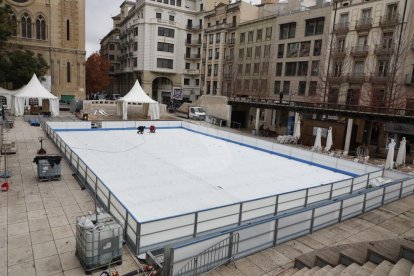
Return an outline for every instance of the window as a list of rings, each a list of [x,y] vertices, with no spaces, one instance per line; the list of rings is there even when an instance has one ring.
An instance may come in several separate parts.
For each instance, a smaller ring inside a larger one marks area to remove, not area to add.
[[[306,87],[306,81],[299,81],[298,91],[298,95],[302,95],[301,96],[305,95]]]
[[[237,70],[238,75],[242,75],[243,68],[243,64],[239,64],[238,67],[238,72]]]
[[[185,69],[188,69],[186,70],[190,69],[190,63],[185,63]]]
[[[290,81],[284,81],[283,84],[283,94],[285,95],[289,95],[290,87]]]
[[[334,67],[333,76],[336,77],[340,77],[342,73],[342,61],[337,61],[334,63]]]
[[[306,42],[301,42],[300,45],[300,49],[299,56],[302,57],[306,57],[310,55],[311,42],[309,41],[304,41]]]
[[[233,16],[232,19],[232,27],[236,27],[237,25],[237,16]]]
[[[174,60],[170,59],[157,58],[157,66],[158,68],[162,68],[173,69],[173,61]]]
[[[156,14],[156,18],[159,19],[163,18],[162,17],[162,14],[157,12]]]
[[[287,23],[289,24],[284,24],[280,25],[280,39],[284,39],[293,38],[295,37],[296,25],[296,23]]]
[[[307,76],[308,72],[308,63],[307,61],[305,62],[298,62],[298,70],[297,75],[300,76]]]
[[[214,50],[210,49],[208,51],[208,59],[211,60],[212,59],[213,51]]]
[[[169,21],[172,21],[172,23],[175,19],[176,18],[172,15],[169,15]]]
[[[158,51],[169,52],[173,53],[174,51],[174,44],[159,42],[158,41],[158,45],[157,49]]]
[[[115,59],[114,55],[109,55],[108,58],[109,61],[114,61]]]
[[[323,18],[319,18],[307,20],[306,19],[305,36],[307,36],[318,35],[323,34],[324,26],[324,20],[326,20],[322,17]]]
[[[246,58],[249,59],[251,58],[252,54],[252,47],[248,47],[247,49],[247,53]]]
[[[265,80],[261,80],[260,89],[262,92],[266,92],[267,90],[267,79],[263,79]]]
[[[259,73],[259,66],[260,64],[259,63],[255,63],[254,66],[253,73],[254,75],[258,75]]]
[[[215,48],[215,59],[219,59],[220,49],[219,48]]]
[[[241,33],[240,36],[240,44],[244,44],[245,42],[245,33]]]
[[[364,61],[356,61],[354,64],[354,73],[355,75],[359,75],[360,76],[364,74]]]
[[[212,65],[209,64],[208,67],[207,72],[207,76],[211,76],[212,72]]]
[[[255,51],[255,58],[260,58],[261,54],[261,46],[256,46]]]
[[[258,42],[262,41],[262,29],[258,29],[256,33],[256,41]]]
[[[340,15],[340,19],[339,21],[341,26],[344,27],[348,24],[348,19],[349,15],[348,13],[344,13]]]
[[[264,48],[264,56],[265,58],[270,57],[270,49],[271,45],[265,45]]]
[[[218,85],[217,87],[217,81],[213,81],[213,95],[216,95],[217,93],[217,89]]]
[[[43,16],[38,16],[38,17],[36,20],[36,39],[42,40],[46,40],[46,22]]]
[[[173,29],[166,28],[162,27],[158,27],[158,36],[161,36],[174,38],[174,36],[175,30]]]
[[[388,73],[389,64],[389,60],[380,60],[379,59],[378,64],[377,76],[382,77],[387,77]]]
[[[371,17],[372,9],[364,9],[363,11],[362,9],[361,20],[361,21],[365,23],[369,23],[371,21]]]
[[[269,62],[264,62],[262,66],[262,70],[261,72],[263,76],[267,75],[268,74]]]
[[[14,13],[11,15],[11,19],[12,29],[13,27],[12,32],[12,36],[17,36],[17,18],[15,14]]]
[[[214,64],[214,66],[213,70],[214,68],[213,72],[214,76],[218,76],[218,64]]]
[[[108,47],[109,45],[109,50],[114,50],[115,49],[115,45],[113,44],[109,44]]]
[[[285,46],[284,48],[285,45],[283,44],[279,44],[278,47],[278,56],[276,57],[281,58],[285,57],[284,56],[284,50]]]
[[[71,81],[71,66],[70,62],[67,62],[66,67],[66,71],[67,83],[70,83]]]
[[[265,40],[267,41],[271,40],[272,34],[272,27],[267,27],[266,30],[266,36]]]
[[[213,44],[214,42],[214,36],[215,35],[211,34],[209,36],[209,44]]]
[[[295,62],[288,62],[286,63],[285,72],[285,76],[294,76],[296,75],[297,63]]]
[[[298,56],[299,44],[300,43],[289,43],[287,47],[287,57],[289,58],[293,57],[297,57]]]
[[[384,32],[383,37],[382,44],[383,42],[382,47],[384,49],[389,49],[393,48],[393,33],[391,32]]]
[[[220,43],[220,41],[221,33],[216,33],[216,43]]]
[[[283,64],[284,63],[279,62],[281,63],[277,63],[276,66],[276,76],[282,76]]]
[[[309,88],[309,90],[308,95],[311,96],[315,96],[316,94],[317,86],[317,82],[315,81],[310,81]]]
[[[359,104],[360,90],[361,89],[348,89],[347,93],[346,104],[349,105],[357,105]]]
[[[246,64],[245,71],[245,75],[250,75],[251,68],[251,64]]]
[[[136,42],[134,42],[134,47],[133,45],[134,51],[137,51],[138,45],[138,43]]]
[[[137,59],[138,58],[134,57],[134,67],[137,67]]]
[[[175,0],[170,0],[170,5],[176,6],[175,5]]]
[[[209,81],[207,81],[207,94],[210,94],[211,82]]]
[[[253,41],[253,39],[254,31],[249,31],[248,34],[248,43],[252,43]]]
[[[244,90],[246,91],[250,90],[250,81],[248,80],[244,80]]]
[[[176,2],[176,6],[181,7],[181,0],[177,0]]]
[[[281,82],[279,81],[275,81],[274,86],[274,93],[275,95],[279,95],[281,91]]]
[[[190,79],[186,78],[184,78],[184,85],[190,85]]]
[[[244,57],[244,49],[239,49],[239,59],[243,59]]]
[[[319,56],[321,55],[322,47],[322,40],[315,40],[314,43],[314,47],[313,56]]]
[[[200,84],[199,79],[195,79],[195,85],[198,86],[199,86],[199,82]]]
[[[22,37],[26,38],[30,38],[32,37],[31,24],[31,19],[28,13],[24,13],[21,19],[21,33]]]
[[[134,30],[134,36],[138,36],[138,27],[135,27]]]
[[[391,4],[387,6],[387,19],[394,19],[398,14],[398,4]]]
[[[339,93],[339,89],[337,88],[331,88],[328,95],[328,103],[332,103],[336,104],[338,101]]]
[[[319,74],[319,61],[312,61],[311,68],[311,76],[318,76]]]
[[[69,42],[70,38],[70,23],[69,19],[67,20],[66,21],[66,38]]]

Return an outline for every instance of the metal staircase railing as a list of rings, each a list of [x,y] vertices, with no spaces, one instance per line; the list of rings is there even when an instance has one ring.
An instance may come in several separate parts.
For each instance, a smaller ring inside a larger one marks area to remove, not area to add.
[[[238,253],[239,243],[239,233],[234,233],[227,238],[210,247],[194,257],[176,273],[173,275],[186,276],[190,276],[204,274],[226,263],[231,262]]]

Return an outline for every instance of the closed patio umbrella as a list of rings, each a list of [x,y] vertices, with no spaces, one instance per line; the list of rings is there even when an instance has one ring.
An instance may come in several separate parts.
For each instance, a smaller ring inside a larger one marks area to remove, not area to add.
[[[322,149],[321,142],[321,128],[317,128],[317,132],[314,144],[313,150],[320,150]]]
[[[300,117],[297,121],[295,131],[294,136],[296,143],[297,143],[301,136],[301,124]]]
[[[325,151],[330,151],[331,148],[333,143],[332,131],[332,127],[329,127],[327,137],[325,149]]]
[[[398,151],[396,160],[395,164],[396,166],[405,165],[406,153],[406,139],[404,136],[400,142],[399,150]]]
[[[391,143],[390,141],[388,148],[388,152],[385,165],[385,169],[392,169],[394,161],[393,162],[394,156],[394,151],[396,143],[395,143],[394,139],[391,139]]]

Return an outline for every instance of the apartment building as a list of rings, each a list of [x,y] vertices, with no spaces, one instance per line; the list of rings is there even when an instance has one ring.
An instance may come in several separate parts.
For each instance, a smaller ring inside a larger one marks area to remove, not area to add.
[[[101,40],[100,45],[100,52],[101,56],[106,58],[111,64],[108,74],[112,77],[110,85],[107,87],[106,92],[110,94],[117,93],[120,91],[119,79],[116,76],[122,72],[120,60],[121,52],[120,41],[119,36],[120,38],[120,21],[121,17],[119,13],[118,15],[112,17],[113,23],[113,27],[111,31]]]
[[[230,91],[228,85],[232,82],[228,71],[230,65],[230,73],[233,69],[229,63],[234,63],[236,42],[238,38],[239,25],[243,22],[257,18],[259,14],[259,8],[255,6],[239,0],[229,4],[221,3],[215,6],[213,10],[207,11],[204,15],[204,38],[202,64],[203,68],[201,72],[201,80],[202,94],[209,95],[222,95],[227,96]]]

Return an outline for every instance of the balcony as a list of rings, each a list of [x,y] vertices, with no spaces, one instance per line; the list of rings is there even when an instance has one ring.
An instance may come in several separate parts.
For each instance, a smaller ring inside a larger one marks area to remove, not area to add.
[[[370,82],[373,84],[377,84],[384,85],[390,80],[386,73],[382,72],[378,72],[376,73],[371,75],[370,78]]]
[[[332,50],[331,54],[333,58],[341,58],[345,57],[347,53],[346,49],[342,47],[343,48],[336,48],[332,49]]]
[[[184,72],[184,74],[189,75],[198,75],[200,74],[200,70],[196,69],[185,69]]]
[[[343,76],[339,74],[332,74],[328,76],[327,81],[331,84],[340,84],[346,82],[346,78]]]
[[[337,35],[346,35],[349,31],[349,22],[339,22],[341,23],[337,23],[334,25],[334,29],[333,32]]]
[[[185,54],[184,57],[185,59],[192,60],[197,60],[201,58],[201,55],[197,54]]]
[[[220,23],[222,24],[217,24],[217,25],[206,28],[205,32],[207,33],[208,32],[217,31],[222,29],[226,29],[228,26],[228,24],[226,23]]]
[[[362,46],[358,46],[352,47],[351,52],[351,56],[356,57],[366,57],[368,54],[368,46],[366,45]]]
[[[197,39],[198,40],[193,40],[185,39],[185,44],[188,46],[200,46],[202,44],[201,40]]]
[[[228,29],[233,29],[237,28],[237,24],[235,23],[231,23],[233,24],[228,24]]]
[[[372,28],[372,18],[363,18],[361,19],[356,21],[355,30],[360,31],[366,31]]]
[[[232,80],[233,78],[233,74],[231,73],[225,73],[223,76],[224,79],[227,80]]]
[[[187,30],[193,32],[197,32],[202,31],[202,26],[198,25],[199,26],[187,25],[186,28]]]
[[[225,57],[225,62],[232,62],[234,60],[234,56],[232,55],[228,55],[226,56]]]
[[[393,54],[394,52],[394,44],[392,43],[387,43],[383,44],[377,44],[375,47],[375,55],[380,56],[389,56]]]
[[[400,15],[398,13],[394,14],[385,16],[381,16],[379,24],[380,27],[384,29],[392,29],[396,27],[400,22]]]
[[[177,24],[175,23],[177,22],[168,20],[157,18],[156,19],[157,23],[164,24],[172,25],[174,26]]]
[[[350,83],[361,84],[365,82],[365,74],[363,73],[357,73],[353,72],[355,73],[348,74],[346,79],[348,80],[346,81]]]
[[[408,86],[414,86],[414,75],[410,74],[407,74],[405,78],[405,85]]]

